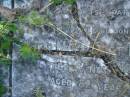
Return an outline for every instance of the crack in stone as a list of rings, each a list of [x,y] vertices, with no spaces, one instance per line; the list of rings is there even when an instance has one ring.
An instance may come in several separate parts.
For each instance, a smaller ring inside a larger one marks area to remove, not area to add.
[[[102,53],[98,55],[99,54],[94,55],[96,54],[93,55],[91,50],[91,48],[89,52],[84,52],[88,54],[85,54],[86,57],[95,57],[96,56],[104,60],[105,64],[112,73],[122,80],[127,82],[130,83],[130,77],[123,72],[117,65],[118,64],[113,63],[109,63],[111,60],[112,62],[112,56],[107,55],[109,54],[104,54]],[[80,22],[79,18],[78,9],[77,3],[76,2],[72,5],[71,10],[71,12],[73,16],[73,17],[77,23],[77,25],[83,33],[86,37],[87,36],[87,38],[91,41],[89,42],[94,43],[92,39],[87,35],[86,36],[86,33]],[[108,63],[110,64],[107,64]]]
[[[85,37],[86,36],[89,40],[89,42],[90,40],[92,44],[93,42],[93,41],[89,36],[89,34],[88,36],[85,30],[81,24],[79,17],[79,16],[78,12],[79,14],[78,9],[77,2],[74,2],[71,7],[71,12],[73,17],[76,22],[78,27],[79,27]]]
[[[12,64],[11,65],[10,63],[9,70],[9,91],[8,92],[10,93],[9,97],[12,97]],[[10,50],[10,54],[11,58],[12,59],[12,54],[13,46],[13,42],[12,42],[10,47],[11,49]],[[11,9],[14,9],[15,4],[14,1],[15,0],[11,0]],[[13,34],[12,32],[11,35],[12,39],[14,35]],[[12,62],[12,60],[11,60],[11,64]]]
[[[105,63],[105,64],[111,72],[111,73],[115,75],[120,79],[123,81],[130,83],[130,76],[126,75],[118,66],[116,63],[110,61],[114,60],[113,59],[113,57],[107,54],[102,53],[98,52],[97,53],[93,53],[92,50],[86,51],[87,52],[83,51],[67,51],[53,50],[39,50],[43,53],[46,54],[55,55],[59,54],[60,55],[67,55],[71,56],[69,55],[73,56],[76,55],[77,56],[92,57],[97,58],[101,58]],[[109,63],[110,62],[112,63]]]
[[[68,56],[72,55],[76,55],[81,56],[79,55],[83,56],[87,56],[85,54],[88,52],[86,51],[68,51],[54,50],[47,50],[41,49],[40,51],[44,54],[49,54],[53,55],[57,54],[66,55],[70,55]]]

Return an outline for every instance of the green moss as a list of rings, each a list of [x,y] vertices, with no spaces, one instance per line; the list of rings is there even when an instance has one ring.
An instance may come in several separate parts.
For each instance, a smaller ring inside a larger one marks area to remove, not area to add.
[[[57,6],[57,5],[61,5],[63,2],[67,4],[74,4],[72,3],[76,2],[76,0],[52,0],[50,1],[54,3],[53,4]]]
[[[75,0],[64,0],[65,3],[69,4],[73,4],[77,1]]]
[[[57,6],[58,5],[62,4],[63,2],[63,0],[52,0],[50,1],[54,3],[53,4]]]
[[[20,55],[22,58],[22,59],[27,61],[30,60],[33,62],[34,62],[38,59],[40,58],[40,54],[33,48],[31,48],[28,44],[24,44],[20,49]]]
[[[29,24],[32,25],[36,26],[43,25],[48,23],[48,19],[44,16],[42,16],[36,11],[31,11],[27,17],[28,18],[26,18]]]
[[[3,84],[0,83],[0,97],[4,96],[3,95],[6,91],[6,89]]]

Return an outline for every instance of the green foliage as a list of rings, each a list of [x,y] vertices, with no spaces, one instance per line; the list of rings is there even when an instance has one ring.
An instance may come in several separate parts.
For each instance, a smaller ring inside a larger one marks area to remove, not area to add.
[[[21,32],[21,29],[18,29],[17,25],[15,24],[17,23],[13,23],[8,21],[0,21],[0,53],[2,56],[2,57],[0,56],[0,63],[10,63],[10,60],[7,55],[9,55],[12,44],[16,39],[18,44],[19,43],[20,43],[18,39],[19,38],[16,38],[14,39],[13,33],[17,31],[20,32]],[[42,15],[41,15],[36,11],[31,11],[30,13],[24,16],[19,16],[18,18],[18,22],[21,23],[27,23],[31,25],[38,26],[46,24],[50,23],[49,22],[48,18]],[[32,59],[32,60],[37,59],[39,58],[39,54],[36,52],[37,51],[33,49],[27,45],[23,45],[20,50],[20,54],[22,58],[26,60],[27,58],[27,60]],[[49,0],[52,2],[54,3],[52,4],[59,5],[63,3],[70,4],[74,4],[72,3],[76,2],[76,0]],[[20,33],[19,34],[20,36]]]
[[[25,16],[19,16],[18,19],[19,24],[20,23],[24,23],[27,19],[27,17]]]
[[[8,22],[4,21],[3,21],[1,22],[0,23],[0,33],[6,34],[10,32],[16,32],[17,31],[17,27],[15,23]]]
[[[0,23],[0,64],[10,64],[11,61],[8,56],[9,55],[9,51],[10,51],[13,40],[13,36],[12,38],[13,32],[16,32],[17,30],[16,24],[10,22],[2,21]]]
[[[11,46],[11,44],[13,40],[12,38],[7,35],[5,35],[2,39],[1,37],[1,41],[0,42],[1,42],[0,51],[4,51],[2,52],[7,51],[8,51]]]
[[[0,24],[0,30],[4,29],[4,25]]]
[[[2,57],[0,56],[0,64],[10,64],[11,60],[12,59],[9,59],[7,55],[9,55],[10,52],[12,48],[12,43],[14,42],[19,44],[20,45],[24,44],[19,41],[20,38],[17,38],[20,37],[20,36],[24,34],[21,33],[22,31],[20,27],[18,28],[16,24],[17,23],[14,23],[6,21],[1,21],[0,24],[0,53],[2,56]],[[18,22],[21,23],[29,23],[31,25],[37,26],[42,25],[48,22],[48,19],[47,19],[39,14],[39,13],[35,11],[31,11],[27,16],[21,16],[18,18]],[[34,61],[39,58],[39,56],[38,52],[37,52],[33,49],[31,48],[27,45],[23,45],[20,50],[20,54],[23,59],[26,60],[32,59],[32,61]],[[20,33],[16,36],[19,36],[17,37],[14,37],[13,33],[15,32],[17,31]]]
[[[33,63],[34,62],[38,59],[40,58],[40,54],[33,48],[31,48],[28,44],[24,44],[20,49],[20,56],[21,56],[23,60],[30,61],[30,59]]]
[[[21,23],[26,23],[31,25],[38,26],[43,25],[48,23],[48,18],[45,16],[41,15],[36,11],[31,11],[31,12],[24,16],[19,16],[18,21]]]
[[[59,5],[63,3],[63,0],[51,0],[51,3],[52,1],[54,5]]]
[[[0,83],[0,97],[2,97],[2,96],[6,91],[6,89],[3,84]]]
[[[76,0],[64,0],[64,2],[68,4],[72,4],[76,2]]]
[[[0,55],[0,64],[8,65],[11,64],[11,59],[6,57],[1,57]]]
[[[52,1],[54,5],[61,5],[63,2],[67,4],[71,4],[71,5],[75,2],[77,1],[75,0],[51,0],[51,3]]]
[[[45,97],[43,94],[43,92],[41,88],[36,88],[34,91],[34,93],[35,97]]]
[[[48,23],[48,19],[44,16],[42,16],[36,11],[32,11],[28,14],[30,15],[27,15],[27,20],[29,24],[36,26],[43,25]]]
[[[10,32],[11,31],[12,32],[16,32],[18,30],[16,24],[14,23],[9,23],[6,25],[6,29]]]

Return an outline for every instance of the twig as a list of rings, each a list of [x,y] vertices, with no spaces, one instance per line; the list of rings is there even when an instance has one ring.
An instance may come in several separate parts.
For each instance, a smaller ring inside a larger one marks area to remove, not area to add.
[[[74,41],[79,43],[86,47],[96,50],[103,53],[109,54],[115,56],[116,54],[112,52],[108,52],[94,47],[89,46],[85,44],[80,41],[75,39],[71,36],[66,33],[57,27],[53,24],[51,23],[49,23],[47,24],[54,28],[58,31],[69,37],[70,39],[74,40]]]
[[[47,8],[53,4],[53,2],[50,2],[49,4],[42,8],[41,9],[39,12],[41,13],[45,11]]]
[[[98,32],[96,36],[96,38],[94,42],[92,47],[94,48],[95,46],[95,44],[100,34],[100,32]],[[93,49],[92,50],[93,52]]]
[[[113,60],[111,61],[110,61],[104,64],[109,64],[116,61],[117,60]]]

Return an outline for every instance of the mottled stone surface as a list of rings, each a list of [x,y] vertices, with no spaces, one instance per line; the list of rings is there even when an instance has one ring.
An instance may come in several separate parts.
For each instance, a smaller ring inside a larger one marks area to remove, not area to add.
[[[4,65],[5,64],[0,64],[0,83],[4,85],[2,86],[5,86],[7,89],[6,94],[3,95],[3,97],[7,97],[11,94],[8,92],[9,82],[9,70],[8,66]]]
[[[57,55],[43,54],[42,59],[38,60],[36,64],[31,64],[27,62],[22,62],[20,61],[18,48],[15,44],[13,54],[13,61],[12,84],[13,82],[12,93],[13,91],[12,97],[32,97],[33,91],[36,87],[42,87],[47,97],[130,97],[130,91],[128,85],[115,76],[112,75],[105,65],[102,59],[79,56],[75,55],[75,56],[56,54]],[[81,23],[85,29],[88,34],[95,40],[97,33],[100,33],[96,43],[105,47],[117,54],[116,59],[113,59],[114,62],[118,63],[119,67],[128,75],[130,72],[129,63],[130,65],[130,57],[128,54],[128,45],[130,42],[130,1],[128,0],[78,0],[78,6]],[[32,29],[27,26],[24,26],[24,32],[25,30],[24,36],[22,40],[26,42],[39,49],[57,50],[66,51],[87,51],[88,49],[87,47],[83,46],[79,43],[77,43],[61,33],[53,29],[46,27],[36,28]],[[70,12],[69,7],[64,4],[53,9],[47,10],[48,14],[56,25],[65,32],[88,46],[90,45],[90,41],[85,37],[77,26]],[[16,0],[15,7],[22,7],[29,8],[32,0]],[[44,0],[46,5],[48,1]]]
[[[119,97],[120,93],[120,91],[125,83],[124,83],[118,79],[119,78],[113,76],[104,64],[103,60],[101,59],[90,58],[79,56],[59,55],[44,55],[43,53],[43,56],[41,60],[40,60],[35,64],[19,63],[19,61],[14,59],[15,63],[13,65],[13,97],[32,97],[33,90],[37,87],[42,87],[45,93],[46,93],[46,97],[95,97],[103,97],[103,95],[105,95],[104,97]]]

